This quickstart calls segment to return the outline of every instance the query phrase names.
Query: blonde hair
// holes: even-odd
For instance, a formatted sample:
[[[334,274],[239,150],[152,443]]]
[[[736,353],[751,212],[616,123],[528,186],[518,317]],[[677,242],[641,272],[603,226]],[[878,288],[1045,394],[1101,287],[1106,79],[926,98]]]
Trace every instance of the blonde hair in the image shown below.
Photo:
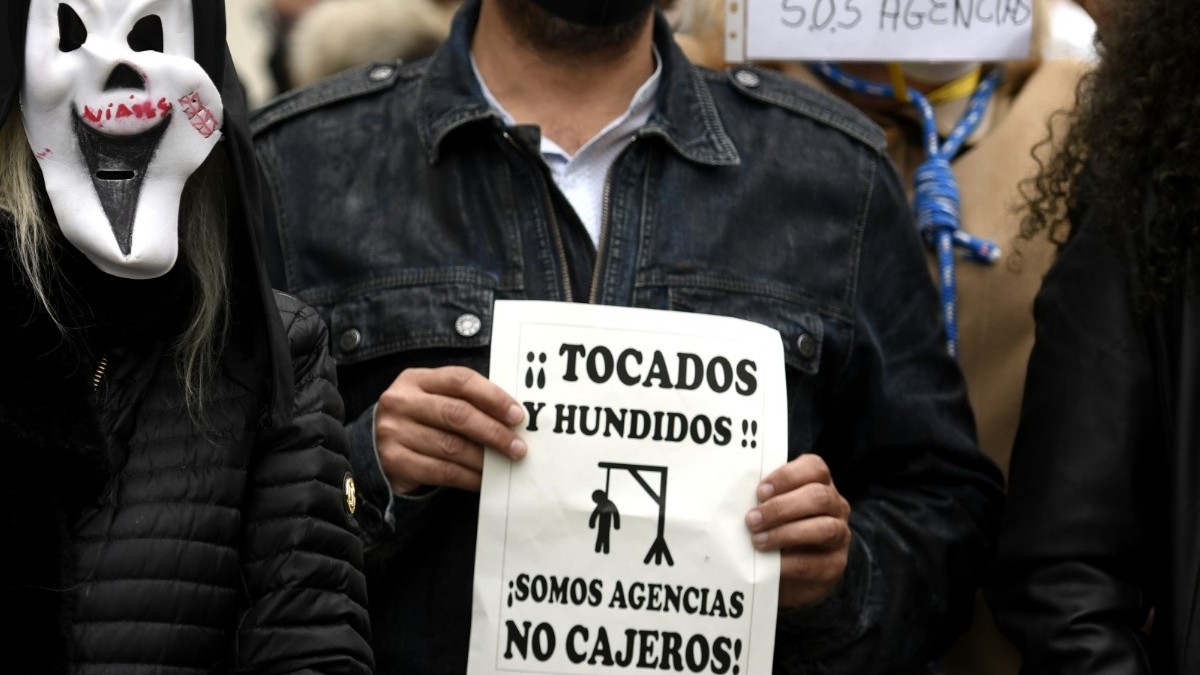
[[[192,310],[184,328],[171,347],[183,385],[188,410],[197,421],[201,421],[205,391],[217,369],[227,332],[230,289],[226,215],[221,176],[225,161],[223,149],[219,146],[189,179],[183,192],[180,209],[180,252],[189,269],[194,288]],[[54,247],[58,246],[53,224],[42,207],[33,155],[27,141],[21,117],[13,108],[0,130],[0,203],[0,214],[6,217],[18,267],[36,298],[51,320],[66,338],[71,329],[63,324],[50,299],[49,289],[56,273],[52,263]]]

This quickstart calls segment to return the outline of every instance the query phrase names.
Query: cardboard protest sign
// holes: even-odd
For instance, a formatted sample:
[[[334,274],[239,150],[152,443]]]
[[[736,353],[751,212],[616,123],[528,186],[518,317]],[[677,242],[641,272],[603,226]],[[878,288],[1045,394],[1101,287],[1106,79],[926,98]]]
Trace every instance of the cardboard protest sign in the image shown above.
[[[1028,58],[1030,51],[1034,19],[1033,0],[728,0],[726,7],[726,61],[734,62],[749,60],[868,61],[996,61]]]
[[[744,520],[760,480],[787,460],[787,418],[783,351],[779,334],[766,326],[724,317],[578,304],[497,301],[491,343],[491,378],[520,400],[528,413],[520,433],[530,447],[526,458],[516,463],[490,451],[485,460],[476,556],[469,673],[596,673],[644,670],[742,675],[768,674],[771,668],[778,596],[779,555],[754,550]]]

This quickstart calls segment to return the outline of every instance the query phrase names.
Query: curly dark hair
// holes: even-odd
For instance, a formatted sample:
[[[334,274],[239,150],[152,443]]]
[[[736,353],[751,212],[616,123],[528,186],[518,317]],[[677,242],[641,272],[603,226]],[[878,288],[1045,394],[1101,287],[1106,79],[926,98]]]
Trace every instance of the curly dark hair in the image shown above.
[[[1029,240],[1042,234],[1061,247],[1070,234],[1069,216],[1083,209],[1117,240],[1128,245],[1137,301],[1143,309],[1160,305],[1183,278],[1185,255],[1200,248],[1200,68],[1200,9],[1190,0],[1113,0],[1103,37],[1101,64],[1078,84],[1076,109],[1066,114],[1069,127],[1062,139],[1048,138],[1058,149],[1033,178],[1021,186],[1028,205],[1022,224],[1022,237]],[[1153,214],[1148,221],[1144,213],[1150,198],[1154,200]]]

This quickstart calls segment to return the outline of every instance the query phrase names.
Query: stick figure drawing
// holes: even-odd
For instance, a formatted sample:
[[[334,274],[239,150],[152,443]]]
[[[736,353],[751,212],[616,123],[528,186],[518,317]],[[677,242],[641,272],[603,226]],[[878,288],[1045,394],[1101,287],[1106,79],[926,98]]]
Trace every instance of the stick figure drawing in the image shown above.
[[[618,510],[614,502],[609,499],[605,491],[597,489],[592,494],[592,499],[597,505],[590,516],[588,528],[597,529],[597,537],[595,547],[595,552],[607,554],[610,552],[610,529],[620,529],[620,518]]]

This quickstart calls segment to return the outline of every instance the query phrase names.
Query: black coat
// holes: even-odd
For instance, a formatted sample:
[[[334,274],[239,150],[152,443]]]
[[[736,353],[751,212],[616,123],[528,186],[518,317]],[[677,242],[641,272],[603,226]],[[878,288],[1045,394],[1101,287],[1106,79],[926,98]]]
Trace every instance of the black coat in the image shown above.
[[[1096,675],[1200,672],[1200,626],[1196,614],[1200,575],[1200,440],[1196,423],[1200,405],[1200,310],[1196,294],[1177,293],[1162,309],[1138,312],[1127,250],[1086,214],[1046,279],[1036,303],[1037,341],[1031,358],[1021,421],[1011,467],[1009,500],[995,578],[989,596],[1001,628],[1017,643],[1024,655],[1023,673],[1085,673]],[[1187,282],[1193,286],[1198,279],[1193,260],[1188,263]],[[1153,607],[1153,627],[1147,624]]]
[[[371,668],[361,546],[352,530],[346,481],[349,471],[333,364],[324,348],[328,335],[317,314],[290,297],[279,295],[279,307],[295,366],[295,404],[291,424],[276,425],[264,414],[264,392],[249,385],[254,362],[234,346],[227,353],[204,417],[208,428],[196,424],[185,405],[175,363],[156,341],[114,351],[97,391],[91,391],[92,370],[74,349],[44,349],[55,331],[25,322],[0,329],[9,356],[0,393],[0,442],[6,477],[0,484],[0,626],[0,671],[25,673],[100,672],[115,666],[122,673],[178,672],[369,673]]]

